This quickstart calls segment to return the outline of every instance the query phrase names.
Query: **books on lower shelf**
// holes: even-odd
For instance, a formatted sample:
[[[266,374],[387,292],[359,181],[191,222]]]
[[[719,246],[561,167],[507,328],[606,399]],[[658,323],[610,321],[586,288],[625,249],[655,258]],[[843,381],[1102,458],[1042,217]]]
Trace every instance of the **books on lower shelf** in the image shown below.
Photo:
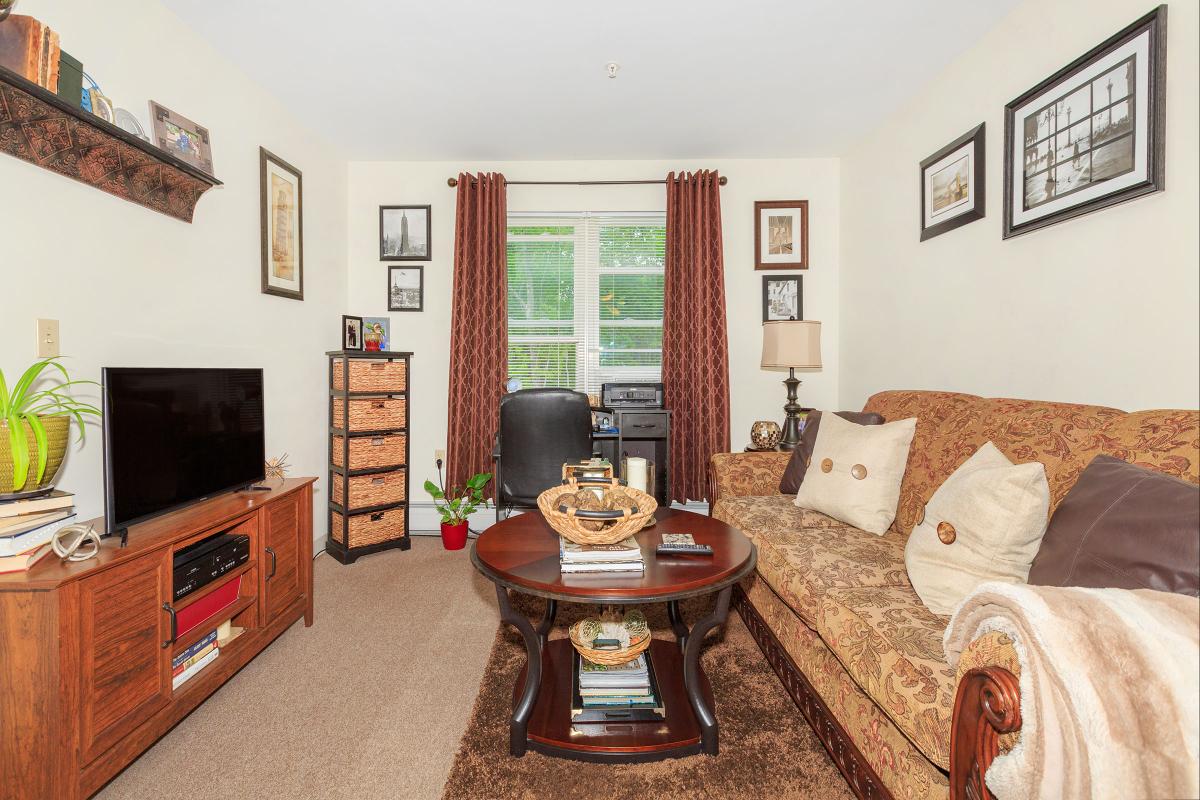
[[[598,665],[586,660],[580,654],[575,654],[573,665],[572,698],[572,721],[576,723],[622,721],[661,721],[665,716],[665,709],[661,701],[649,651],[626,664],[617,666]]]
[[[645,568],[644,559],[640,548],[634,537],[630,536],[621,542],[610,545],[582,545],[571,542],[560,536],[560,570],[564,573],[643,572]]]
[[[217,631],[214,629],[202,639],[189,647],[172,659],[172,688],[177,689],[219,656],[220,645],[217,640]]]

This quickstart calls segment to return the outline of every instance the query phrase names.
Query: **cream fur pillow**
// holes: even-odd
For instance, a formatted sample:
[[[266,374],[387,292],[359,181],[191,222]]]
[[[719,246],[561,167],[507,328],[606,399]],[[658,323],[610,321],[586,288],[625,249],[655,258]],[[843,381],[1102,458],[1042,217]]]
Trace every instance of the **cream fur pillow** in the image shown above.
[[[923,520],[914,528],[906,544],[905,559],[909,579],[925,606],[937,614],[948,615],[978,584],[988,581],[1025,583],[1047,527],[1050,495],[1044,467],[1040,462],[1014,464],[989,441],[939,486],[925,508]]]
[[[823,414],[809,465],[794,502],[797,506],[817,511],[877,535],[885,533],[895,517],[900,489],[917,420],[912,418],[874,426],[865,426],[846,421],[834,414]]]

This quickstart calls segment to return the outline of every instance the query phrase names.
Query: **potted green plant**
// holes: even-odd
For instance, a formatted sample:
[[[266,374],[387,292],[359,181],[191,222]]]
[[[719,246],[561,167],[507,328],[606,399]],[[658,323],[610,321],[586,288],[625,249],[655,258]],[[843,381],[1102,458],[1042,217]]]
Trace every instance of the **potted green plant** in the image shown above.
[[[0,500],[31,496],[49,491],[65,456],[68,443],[70,422],[73,417],[78,424],[81,440],[85,434],[85,417],[99,417],[101,413],[98,407],[74,399],[67,391],[72,385],[87,384],[97,385],[95,381],[72,380],[65,367],[54,358],[38,361],[25,370],[10,391],[3,370],[0,370]]]
[[[483,494],[483,490],[492,477],[492,473],[480,473],[472,476],[463,487],[452,487],[449,492],[427,479],[424,483],[424,489],[435,501],[435,508],[441,516],[441,534],[444,548],[448,550],[459,550],[465,546],[468,530],[468,516],[482,506],[487,507],[488,501]],[[439,483],[442,478],[439,470]]]

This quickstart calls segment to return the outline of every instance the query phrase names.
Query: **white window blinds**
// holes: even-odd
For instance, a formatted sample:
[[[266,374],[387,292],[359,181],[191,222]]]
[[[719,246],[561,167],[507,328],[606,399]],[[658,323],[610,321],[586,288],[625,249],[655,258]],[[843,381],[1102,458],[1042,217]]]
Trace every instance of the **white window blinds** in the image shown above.
[[[510,376],[519,379],[523,388],[564,387],[597,394],[602,383],[618,381],[660,381],[661,365],[665,238],[665,213],[578,213],[562,214],[510,214],[508,218],[507,262],[508,278],[508,356]]]

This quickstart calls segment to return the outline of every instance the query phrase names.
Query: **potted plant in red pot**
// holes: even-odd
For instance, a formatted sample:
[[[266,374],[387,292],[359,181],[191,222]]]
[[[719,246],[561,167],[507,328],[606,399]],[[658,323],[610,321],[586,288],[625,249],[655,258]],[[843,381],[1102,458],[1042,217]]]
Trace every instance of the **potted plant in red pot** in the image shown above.
[[[466,483],[465,487],[452,487],[449,492],[426,479],[424,489],[435,500],[435,508],[441,516],[441,534],[444,548],[448,550],[458,550],[464,547],[467,539],[469,515],[477,510],[480,505],[485,507],[489,504],[482,491],[492,477],[491,473],[479,473],[471,477]]]

